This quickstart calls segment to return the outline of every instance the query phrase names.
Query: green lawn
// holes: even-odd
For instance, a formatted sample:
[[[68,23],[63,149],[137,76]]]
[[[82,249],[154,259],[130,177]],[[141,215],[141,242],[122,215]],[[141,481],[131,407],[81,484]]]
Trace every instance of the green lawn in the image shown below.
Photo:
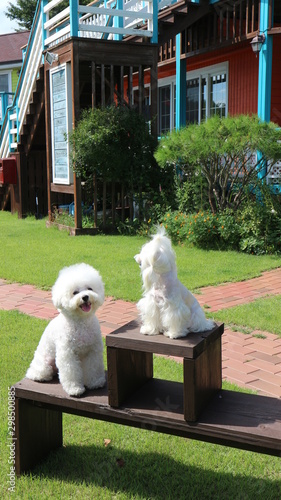
[[[141,293],[141,281],[139,269],[133,257],[147,240],[141,237],[119,236],[87,236],[71,237],[65,232],[59,231],[55,228],[46,229],[44,220],[36,220],[32,217],[18,221],[17,216],[4,212],[0,212],[1,241],[0,250],[0,277],[14,282],[33,284],[42,288],[51,288],[61,268],[74,263],[84,261],[98,269],[104,279],[106,295],[133,301],[139,300]],[[263,271],[281,266],[281,257],[271,256],[255,256],[229,251],[225,252],[207,251],[177,246],[175,249],[177,257],[178,275],[182,282],[191,290],[195,290],[203,286],[216,284],[229,281],[237,281],[247,279],[258,275]]]
[[[281,320],[281,296],[279,295],[256,300],[253,302],[223,310],[213,314],[214,318],[231,325],[232,327],[241,331],[244,329],[248,332],[255,330],[260,330],[277,334],[281,337],[281,332],[280,328]]]
[[[64,447],[52,453],[44,463],[40,464],[29,474],[20,477],[16,482],[15,498],[25,499],[42,498],[125,499],[199,499],[246,499],[275,500],[280,497],[281,485],[281,460],[277,458],[150,432],[64,414]],[[12,282],[29,283],[42,288],[51,288],[61,267],[84,261],[99,269],[105,283],[106,295],[134,301],[141,297],[141,283],[139,269],[133,258],[145,242],[145,238],[116,236],[72,237],[54,228],[46,229],[44,220],[36,221],[33,217],[23,220],[4,212],[0,212],[1,237],[0,254],[0,277]],[[0,481],[3,498],[13,497],[8,492],[7,475],[8,471],[7,422],[8,387],[23,377],[29,365],[36,347],[47,322],[12,311],[0,311],[0,326],[1,400],[0,415],[1,461]],[[233,252],[210,252],[180,247],[175,247],[179,277],[188,288],[195,290],[202,286],[244,279],[259,275],[261,271],[281,266],[281,257],[244,255]],[[182,381],[182,366],[174,361],[155,356],[154,369],[156,377]],[[225,321],[246,325],[251,316],[248,310],[243,317],[238,307],[236,314],[230,318],[230,311],[223,311]],[[280,299],[270,308],[272,319],[272,329],[278,330],[281,321],[275,311],[280,311]],[[268,308],[265,298],[265,310],[260,306],[253,317],[255,326]],[[109,445],[105,447],[104,439],[111,441]],[[228,388],[238,388],[223,384]]]

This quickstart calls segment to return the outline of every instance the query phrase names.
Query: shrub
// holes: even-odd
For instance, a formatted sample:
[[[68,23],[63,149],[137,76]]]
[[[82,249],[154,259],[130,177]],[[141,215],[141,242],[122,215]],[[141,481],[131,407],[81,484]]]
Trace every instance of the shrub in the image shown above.
[[[258,254],[272,254],[281,252],[280,236],[281,232],[281,219],[280,208],[279,212],[265,203],[250,201],[238,212],[234,212],[227,210],[214,214],[210,211],[200,211],[194,214],[186,214],[182,212],[174,211],[167,212],[162,219],[161,223],[174,243],[193,245],[202,249],[239,250],[247,253]]]

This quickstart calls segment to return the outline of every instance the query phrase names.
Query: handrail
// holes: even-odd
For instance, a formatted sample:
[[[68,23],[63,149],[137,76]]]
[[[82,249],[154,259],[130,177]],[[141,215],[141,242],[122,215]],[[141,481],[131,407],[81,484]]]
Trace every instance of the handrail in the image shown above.
[[[7,108],[0,135],[0,157],[7,157],[10,151],[16,147],[30,100],[40,63],[42,59],[42,27],[41,4],[41,0],[38,0],[34,18],[28,42],[25,56],[21,70],[12,105]]]

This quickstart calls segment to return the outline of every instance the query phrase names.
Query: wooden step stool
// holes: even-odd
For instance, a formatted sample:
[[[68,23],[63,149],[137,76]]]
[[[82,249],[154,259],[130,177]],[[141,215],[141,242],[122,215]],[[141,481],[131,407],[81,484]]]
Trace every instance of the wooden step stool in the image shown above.
[[[202,411],[213,397],[216,392],[221,389],[222,383],[221,339],[224,329],[224,324],[218,324],[210,331],[198,333],[190,333],[186,337],[178,339],[170,339],[161,334],[154,336],[140,334],[140,323],[135,320],[106,336],[108,368],[108,402],[111,407],[120,407],[127,398],[149,380],[153,378],[153,354],[158,354],[179,357],[183,358],[184,382],[183,386],[184,398],[184,417],[187,422],[195,422]]]

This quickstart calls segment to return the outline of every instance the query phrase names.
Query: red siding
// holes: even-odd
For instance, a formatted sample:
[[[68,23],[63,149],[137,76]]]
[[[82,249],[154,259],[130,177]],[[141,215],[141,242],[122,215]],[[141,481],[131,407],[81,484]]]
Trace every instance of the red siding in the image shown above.
[[[281,66],[280,62],[281,44],[281,35],[273,35],[273,60],[272,69],[273,67],[272,76],[272,81],[271,104],[271,120],[281,126]]]
[[[233,53],[229,61],[229,106],[228,110],[230,115],[245,114],[257,114],[258,90],[258,57],[255,56],[250,46],[239,52],[238,51]]]
[[[230,115],[245,114],[253,114],[257,113],[258,88],[258,59],[251,50],[250,42],[246,42],[239,50],[237,45],[233,48],[218,51],[187,59],[186,67],[187,72],[228,61],[229,65],[228,105],[228,112]],[[158,78],[163,78],[169,76],[175,75],[175,64],[170,64],[165,67],[163,66],[158,69]]]

